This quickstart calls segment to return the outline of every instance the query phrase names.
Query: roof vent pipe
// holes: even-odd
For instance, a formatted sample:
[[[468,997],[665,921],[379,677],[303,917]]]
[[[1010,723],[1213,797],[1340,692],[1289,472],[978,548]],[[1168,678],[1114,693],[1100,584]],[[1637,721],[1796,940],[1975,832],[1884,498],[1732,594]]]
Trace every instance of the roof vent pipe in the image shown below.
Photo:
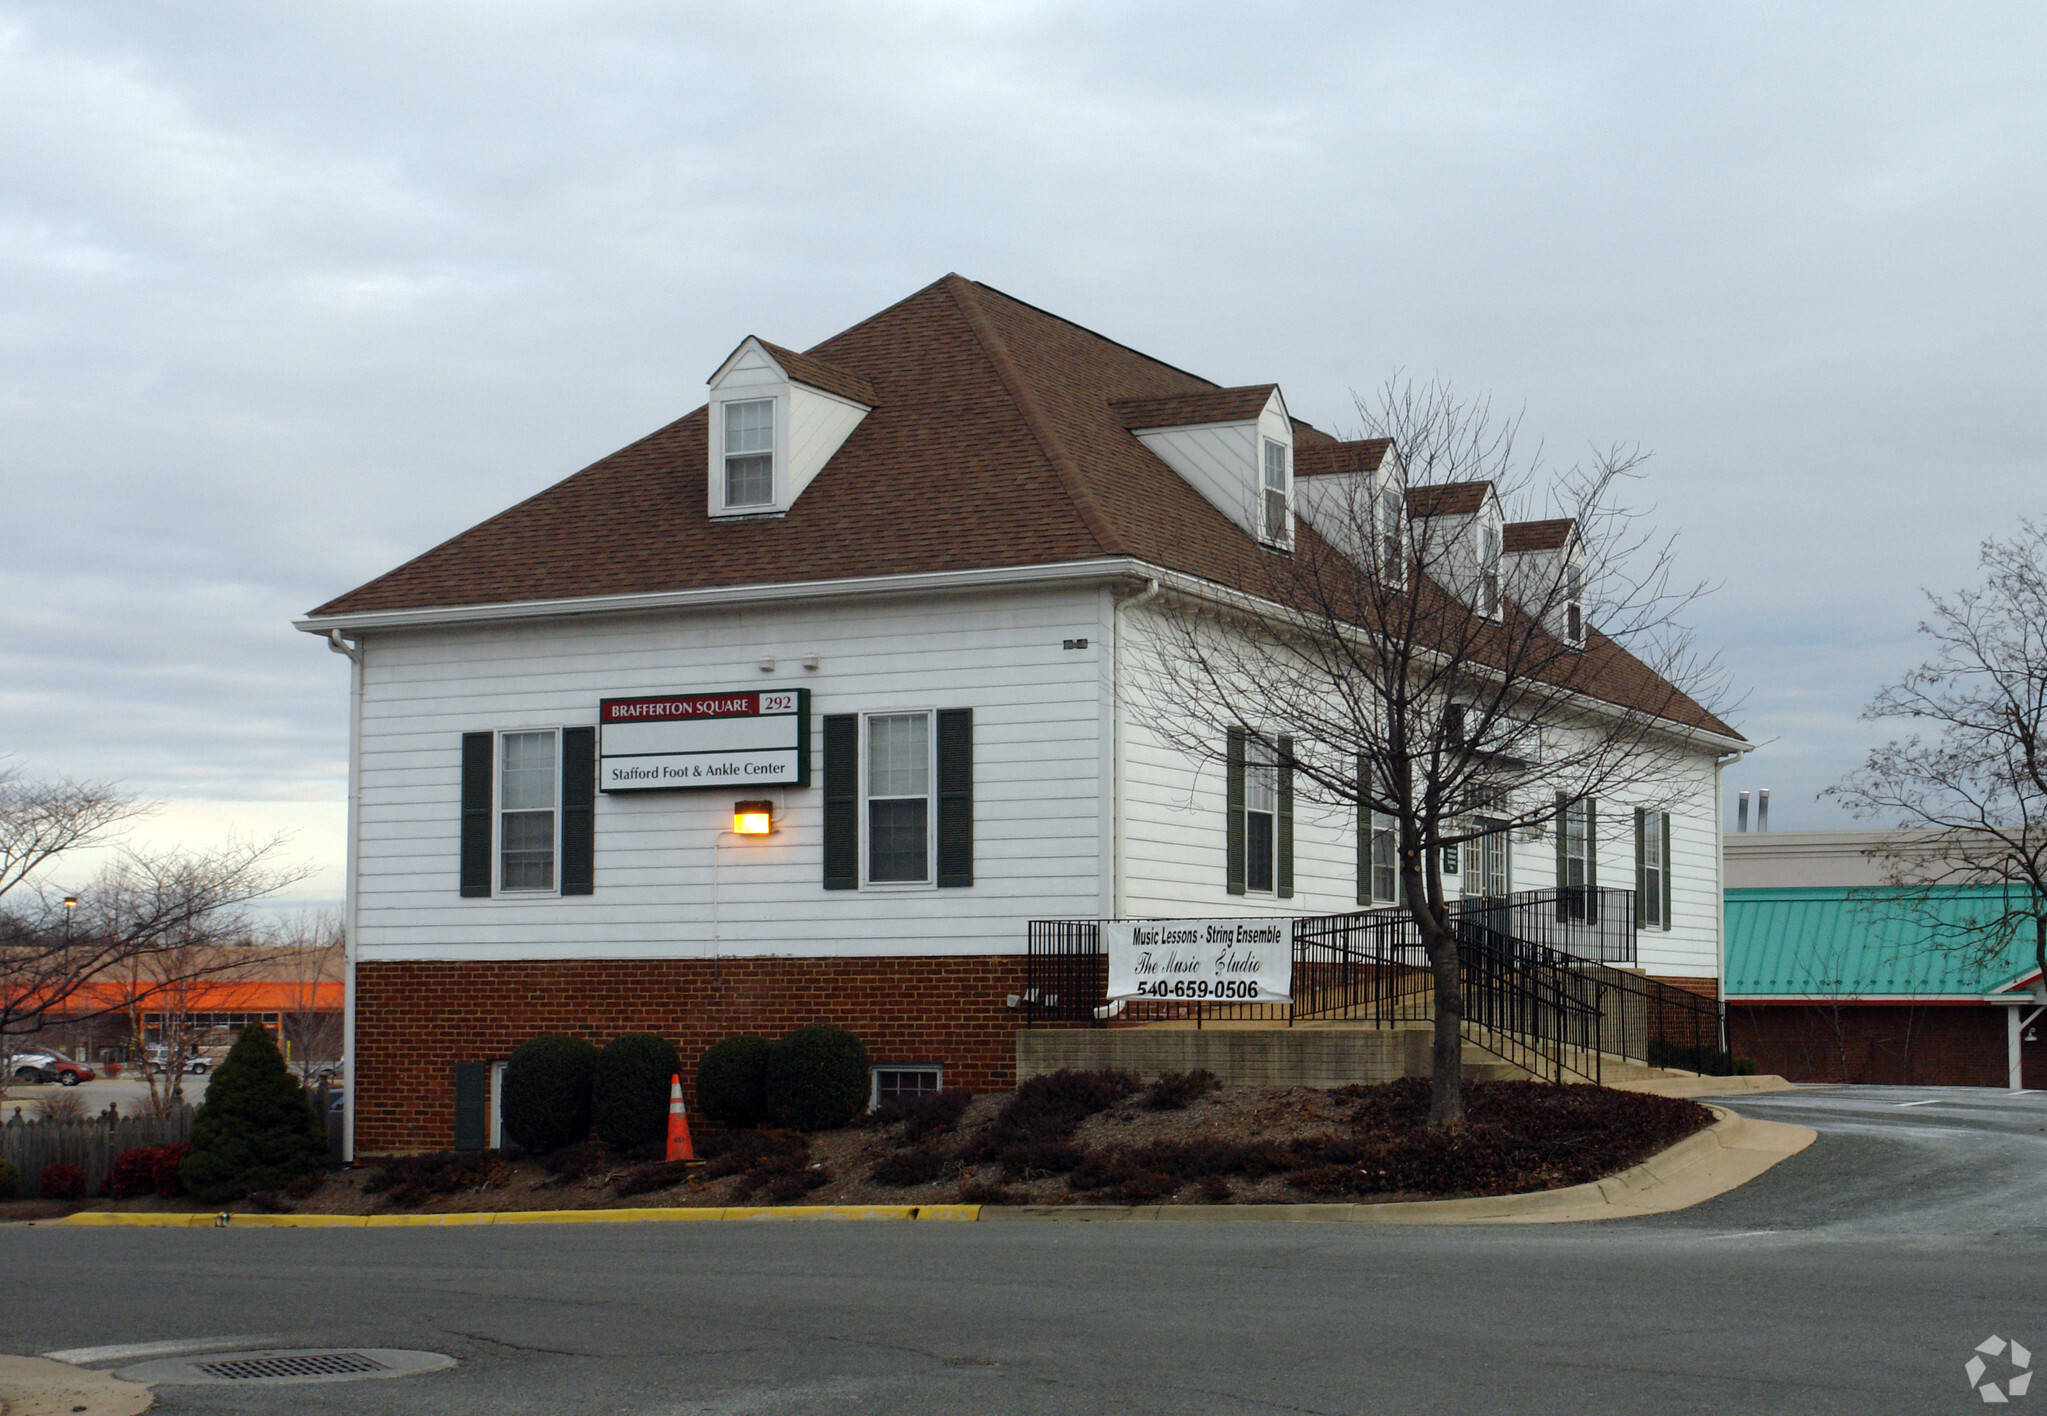
[[[1749,793],[1746,789],[1738,793],[1737,822],[1737,832],[1744,833],[1748,832],[1749,804]]]
[[[1763,788],[1758,790],[1757,799],[1757,832],[1768,832],[1768,814],[1770,789]]]

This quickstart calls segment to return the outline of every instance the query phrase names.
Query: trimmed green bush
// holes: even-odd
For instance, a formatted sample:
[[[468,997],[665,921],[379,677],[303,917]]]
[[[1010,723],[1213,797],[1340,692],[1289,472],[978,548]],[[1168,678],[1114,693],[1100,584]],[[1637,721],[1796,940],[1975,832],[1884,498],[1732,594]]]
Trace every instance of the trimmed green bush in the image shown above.
[[[546,1154],[586,1139],[590,1131],[592,1087],[597,1051],[587,1039],[565,1036],[541,1036],[520,1045],[509,1057],[502,1084],[501,1105],[505,1133],[520,1147],[535,1154]]]
[[[766,1079],[768,1060],[774,1045],[766,1039],[751,1035],[736,1035],[713,1044],[701,1055],[696,1072],[696,1095],[698,1108],[711,1120],[733,1129],[753,1127],[766,1118]]]
[[[660,1143],[665,1139],[672,1078],[679,1075],[680,1063],[676,1046],[653,1034],[626,1034],[611,1040],[598,1054],[594,1074],[592,1112],[598,1138],[620,1151]]]
[[[331,1163],[326,1129],[264,1027],[250,1023],[211,1078],[204,1101],[194,1119],[189,1148],[178,1169],[185,1189],[206,1204],[238,1200],[253,1191],[272,1191]]]
[[[20,1177],[18,1169],[12,1162],[0,1160],[0,1200],[11,1200],[18,1197],[20,1190]]]
[[[776,1044],[768,1059],[765,1081],[768,1116],[778,1124],[803,1132],[833,1129],[847,1124],[865,1108],[870,1092],[868,1052],[853,1033],[830,1025],[814,1025],[796,1030]]]

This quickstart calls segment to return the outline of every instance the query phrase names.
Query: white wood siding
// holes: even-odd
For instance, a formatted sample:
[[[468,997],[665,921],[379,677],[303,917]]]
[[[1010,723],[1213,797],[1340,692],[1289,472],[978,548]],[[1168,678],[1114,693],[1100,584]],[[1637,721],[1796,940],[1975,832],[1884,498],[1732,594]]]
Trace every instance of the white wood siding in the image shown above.
[[[1028,918],[1095,916],[1104,894],[1099,760],[1105,693],[1097,653],[1104,596],[1090,589],[679,614],[370,635],[364,665],[359,942],[362,959],[648,958],[703,957],[711,952],[712,841],[728,828],[736,790],[598,795],[593,896],[462,899],[458,893],[460,743],[463,732],[593,724],[599,698],[661,692],[805,687],[812,691],[812,786],[759,791],[778,800],[779,835],[721,846],[719,952],[729,955],[827,955],[1021,952]],[[831,713],[969,707],[975,711],[975,883],[971,888],[823,891],[821,884],[822,717]],[[1063,641],[1086,637],[1090,650],[1064,650]],[[818,653],[820,669],[806,673],[800,657]]]
[[[778,479],[778,504],[786,510],[803,493],[869,411],[857,404],[798,384],[791,384],[789,395],[787,479]]]

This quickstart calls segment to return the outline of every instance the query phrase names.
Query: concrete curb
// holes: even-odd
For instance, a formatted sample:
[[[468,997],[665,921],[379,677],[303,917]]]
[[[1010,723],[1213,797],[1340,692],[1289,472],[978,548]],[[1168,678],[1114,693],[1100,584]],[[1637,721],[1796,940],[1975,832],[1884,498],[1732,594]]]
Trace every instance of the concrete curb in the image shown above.
[[[907,1205],[612,1209],[371,1216],[235,1214],[226,1228],[357,1228],[723,1221],[822,1221],[1307,1222],[1408,1225],[1573,1222],[1630,1217],[1684,1209],[1739,1187],[1812,1144],[1818,1133],[1807,1127],[1745,1118],[1716,1105],[1714,1124],[1627,1170],[1598,1181],[1560,1189],[1498,1197],[1376,1204],[1328,1203],[1262,1205],[1054,1206]],[[219,1224],[213,1214],[143,1214],[87,1210],[50,1223],[86,1227],[208,1228]]]
[[[981,1221],[1244,1221],[1427,1225],[1577,1222],[1631,1217],[1685,1209],[1736,1188],[1811,1145],[1818,1133],[1806,1127],[1748,1119],[1719,1107],[1710,1107],[1718,1119],[1711,1126],[1619,1174],[1595,1182],[1554,1190],[1500,1197],[1373,1204],[1324,1204],[1217,1206],[1046,1206],[984,1207]]]
[[[36,1357],[0,1355],[0,1416],[137,1416],[151,1407],[155,1398],[149,1386],[123,1380],[104,1372],[78,1368],[59,1361]]]
[[[357,1228],[630,1223],[656,1223],[690,1221],[974,1221],[981,1206],[952,1204],[916,1205],[712,1207],[688,1207],[385,1215],[232,1214],[224,1227],[216,1214],[144,1214],[88,1210],[46,1223],[85,1227],[197,1228]]]
[[[1609,1083],[1611,1089],[1658,1095],[1691,1098],[1736,1096],[1799,1089],[1778,1075],[1747,1075],[1743,1076],[1681,1076]]]

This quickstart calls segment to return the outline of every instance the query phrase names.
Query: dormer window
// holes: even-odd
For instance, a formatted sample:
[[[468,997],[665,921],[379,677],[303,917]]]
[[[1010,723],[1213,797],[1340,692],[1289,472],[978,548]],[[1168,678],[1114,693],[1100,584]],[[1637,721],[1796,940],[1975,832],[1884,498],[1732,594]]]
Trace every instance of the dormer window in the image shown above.
[[[1405,564],[1402,528],[1404,501],[1399,489],[1389,485],[1381,489],[1377,500],[1376,531],[1382,564],[1381,573],[1386,581],[1395,584],[1403,583]]]
[[[1480,611],[1488,617],[1498,615],[1500,608],[1501,586],[1500,574],[1502,547],[1500,530],[1482,520],[1477,527],[1478,542],[1479,586]]]
[[[1579,565],[1573,564],[1567,568],[1565,602],[1567,643],[1579,647],[1584,641],[1583,595],[1583,570]]]
[[[760,399],[724,403],[724,500],[726,508],[765,507],[774,504],[774,399]]]
[[[1269,543],[1283,547],[1291,544],[1290,506],[1291,502],[1290,451],[1283,443],[1270,439],[1263,441],[1263,539]]]

